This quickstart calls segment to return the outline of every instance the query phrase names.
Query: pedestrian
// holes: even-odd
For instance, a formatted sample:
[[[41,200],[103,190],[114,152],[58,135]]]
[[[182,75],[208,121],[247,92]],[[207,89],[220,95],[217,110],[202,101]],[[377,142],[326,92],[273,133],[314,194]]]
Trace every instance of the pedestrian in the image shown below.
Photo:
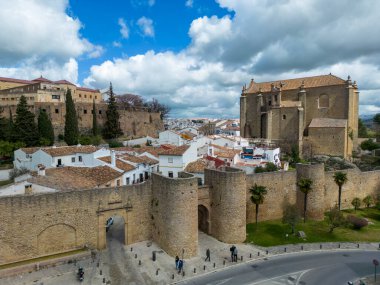
[[[207,249],[206,252],[206,257],[205,261],[208,261],[206,260],[210,261],[210,249]]]
[[[179,275],[182,271],[183,267],[183,260],[179,260],[178,265],[178,273]]]
[[[235,246],[233,244],[230,248],[231,258],[231,262],[235,261],[234,260],[234,250]]]
[[[176,271],[177,269],[178,271],[179,263],[179,259],[178,254],[175,258]]]
[[[234,261],[237,262],[238,251],[236,247],[234,247],[234,253],[233,251],[234,257]]]

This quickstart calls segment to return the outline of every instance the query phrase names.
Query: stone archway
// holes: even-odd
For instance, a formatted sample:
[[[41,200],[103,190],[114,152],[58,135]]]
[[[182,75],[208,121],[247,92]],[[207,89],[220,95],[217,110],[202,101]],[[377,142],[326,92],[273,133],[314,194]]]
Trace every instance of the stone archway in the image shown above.
[[[123,237],[124,239],[123,244],[126,245],[128,244],[128,233],[127,212],[125,209],[113,209],[111,210],[105,210],[101,212],[98,213],[98,249],[105,249],[107,246],[107,235],[106,226],[107,220],[111,217],[116,217],[120,218],[122,225],[119,225],[124,228],[124,233]]]
[[[198,205],[198,229],[203,232],[207,234],[211,233],[210,232],[209,212],[207,208],[203,205]]]

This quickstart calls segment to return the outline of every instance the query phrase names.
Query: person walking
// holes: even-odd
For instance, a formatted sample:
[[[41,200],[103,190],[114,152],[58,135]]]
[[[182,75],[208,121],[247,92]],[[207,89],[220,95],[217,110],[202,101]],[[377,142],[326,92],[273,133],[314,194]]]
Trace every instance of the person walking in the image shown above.
[[[183,260],[179,260],[178,265],[178,273],[179,275],[182,271],[183,267]]]
[[[233,244],[230,248],[231,258],[231,262],[234,262],[234,251],[235,247]]]
[[[175,258],[176,271],[177,269],[178,271],[179,263],[179,259],[178,254]]]
[[[234,261],[237,262],[238,251],[236,247],[234,247],[233,256],[234,254]]]
[[[210,261],[210,249],[207,249],[206,252],[206,257],[205,261],[208,261],[206,260]]]

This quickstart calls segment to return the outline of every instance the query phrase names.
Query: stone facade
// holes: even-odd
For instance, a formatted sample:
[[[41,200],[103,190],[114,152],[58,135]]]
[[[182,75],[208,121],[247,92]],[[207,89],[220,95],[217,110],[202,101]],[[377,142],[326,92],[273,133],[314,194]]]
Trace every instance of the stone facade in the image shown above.
[[[164,129],[163,122],[160,117],[160,113],[155,113],[144,110],[127,109],[129,110],[119,110],[120,118],[120,126],[124,134],[132,137],[139,137],[148,135],[154,137],[158,137],[158,132]],[[66,110],[65,103],[47,103],[39,102],[29,107],[32,112],[34,112],[37,118],[40,109],[45,110],[48,114],[52,122],[55,134],[57,136],[64,133],[65,117]],[[76,102],[75,104],[77,113],[79,130],[84,133],[90,133],[92,127],[92,115],[93,103],[88,103]],[[106,118],[107,103],[97,103],[95,107],[96,109],[98,126],[102,126],[105,122]],[[16,113],[16,105],[0,108],[0,115],[4,117],[9,117],[9,107],[11,110],[14,117]]]
[[[307,142],[309,147],[314,148],[314,154],[338,155],[346,157],[352,156],[352,150],[357,146],[358,128],[358,100],[359,94],[356,82],[352,82],[350,78],[346,81],[330,74],[326,75],[273,82],[256,83],[252,80],[248,87],[244,86],[240,100],[240,116],[241,136],[248,138],[262,138],[269,139],[286,149],[293,145],[298,145],[301,149],[309,136],[313,136]],[[334,145],[326,144],[320,144],[320,141],[327,141],[331,139],[331,133],[317,130],[313,133],[309,133],[309,126],[314,118],[338,119],[347,121],[346,129]],[[336,144],[340,145],[337,149]]]
[[[249,190],[255,183],[267,187],[268,191],[264,202],[260,207],[259,220],[281,219],[286,203],[296,204],[301,211],[303,207],[303,195],[297,187],[297,181],[303,177],[313,179],[313,191],[309,194],[307,217],[314,219],[322,219],[324,212],[337,204],[338,188],[333,179],[334,172],[324,172],[324,164],[308,165],[298,164],[296,171],[265,173],[246,175],[243,171],[232,168],[213,170],[205,169],[205,185],[198,188],[197,179],[188,173],[181,173],[179,178],[170,178],[157,174],[152,174],[152,179],[137,185],[100,189],[79,190],[73,191],[0,197],[0,208],[2,224],[0,230],[0,264],[7,263],[70,250],[86,246],[103,250],[106,246],[106,235],[105,224],[107,219],[114,215],[122,216],[125,224],[125,245],[152,239],[172,256],[184,254],[185,259],[197,255],[198,227],[220,240],[229,243],[244,242],[246,235],[245,224],[255,222],[255,206],[250,200]],[[368,195],[376,196],[380,194],[380,171],[364,172],[357,170],[347,170],[348,180],[342,190],[342,208],[351,208],[351,200],[357,196],[361,199]]]

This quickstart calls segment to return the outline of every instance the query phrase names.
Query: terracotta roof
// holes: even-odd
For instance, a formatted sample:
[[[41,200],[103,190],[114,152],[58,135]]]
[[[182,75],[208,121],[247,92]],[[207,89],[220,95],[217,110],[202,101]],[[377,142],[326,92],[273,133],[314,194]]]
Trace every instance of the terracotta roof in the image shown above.
[[[54,81],[54,83],[59,84],[63,84],[76,86],[76,85],[66,80],[57,80],[59,81]]]
[[[17,83],[26,84],[31,84],[35,82],[33,82],[28,80],[16,79],[12,78],[0,77],[0,81],[7,82]]]
[[[204,159],[199,159],[197,160],[192,162],[188,164],[184,170],[184,171],[192,173],[204,173],[204,169],[207,168],[208,164],[208,161]]]
[[[123,159],[124,160],[129,161],[135,163],[142,163],[151,165],[159,163],[158,162],[158,161],[154,159],[152,159],[146,156],[136,156],[128,154],[125,154],[119,157]]]
[[[131,171],[135,169],[135,166],[132,165],[128,163],[117,158],[116,159],[116,167],[126,172],[127,172]],[[105,156],[107,157],[103,157],[97,158],[100,160],[109,164],[111,164],[111,156]]]
[[[97,89],[93,89],[82,87],[77,87],[77,90],[89,92],[99,93],[100,91]]]
[[[30,182],[62,191],[84,189],[94,188],[106,183],[123,175],[119,172],[107,166],[99,166],[91,168],[83,167],[66,167],[58,168],[46,169],[45,176],[37,176],[32,178],[28,180]]]
[[[43,151],[49,154],[54,157],[58,156],[62,156],[69,155],[77,153],[92,153],[98,150],[99,148],[95,146],[89,145],[85,145],[87,146],[70,146],[56,147],[42,148]]]
[[[52,83],[52,81],[41,76],[40,77],[32,80],[34,82],[43,82]]]
[[[29,147],[27,148],[21,148],[21,150],[27,154],[32,154],[40,149],[40,147]]]
[[[343,119],[339,119],[323,118],[314,118],[309,125],[309,128],[345,128],[347,125],[347,120]]]
[[[220,146],[211,144],[215,149],[214,150],[214,154],[218,157],[229,158],[233,158],[235,155],[240,153],[241,152],[240,150],[236,150]]]
[[[291,90],[298,89],[303,83],[305,88],[310,88],[324,86],[338,85],[342,85],[346,84],[346,81],[336,76],[330,74],[328,75],[322,75],[309,77],[281,80],[267,82],[257,83],[255,81],[251,81],[250,85],[244,93],[254,93],[259,92],[261,87],[261,92],[271,92],[271,86],[273,83],[275,87],[279,88],[281,83],[283,83],[282,90]]]
[[[190,146],[188,145],[181,145],[183,146],[176,147],[171,149],[163,150],[159,152],[159,155],[166,155],[181,156],[185,153]]]

